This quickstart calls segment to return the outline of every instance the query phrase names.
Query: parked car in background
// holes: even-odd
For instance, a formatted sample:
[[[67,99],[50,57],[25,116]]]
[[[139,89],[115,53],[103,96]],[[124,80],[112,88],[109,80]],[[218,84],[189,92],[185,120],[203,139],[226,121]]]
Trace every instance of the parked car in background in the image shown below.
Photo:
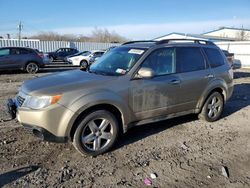
[[[67,56],[75,54],[79,52],[77,49],[71,48],[60,48],[54,52],[49,52],[48,55],[51,62],[56,61],[54,60],[59,60],[64,61],[64,58]]]
[[[105,51],[103,50],[94,50],[93,52],[92,50],[90,54],[88,53],[77,56],[76,56],[69,58],[68,59],[69,63],[71,63],[71,64],[76,66],[80,66],[84,68],[88,67],[90,65],[89,60],[93,57],[97,57],[103,55]]]
[[[194,113],[198,115],[203,121],[214,122],[220,118],[226,103],[233,93],[233,72],[221,50],[213,42],[196,40],[192,43],[188,40],[182,39],[182,42],[175,43],[171,40],[132,42],[125,43],[106,54],[95,63],[91,65],[87,71],[79,70],[68,71],[52,75],[48,75],[24,82],[15,99],[8,99],[8,111],[12,119],[16,117],[21,124],[39,138],[50,141],[61,142],[72,141],[76,149],[81,153],[95,156],[106,152],[114,145],[121,133],[125,133],[131,127]]]
[[[65,57],[64,61],[67,62],[69,62],[69,58],[79,56],[81,55],[84,56],[90,55],[92,53],[89,51],[82,51],[84,52],[79,52],[75,54],[71,55]]]
[[[105,53],[109,52],[111,50],[117,47],[118,46],[112,46],[108,48],[105,50]]]
[[[105,53],[107,53],[105,51],[101,51],[99,52],[93,53],[93,55],[89,60],[89,65],[93,64],[95,62]]]
[[[233,67],[234,59],[234,53],[230,53],[226,50],[222,50],[228,61],[231,67]]]
[[[3,47],[5,48],[0,48],[0,70],[11,70],[20,69],[25,71],[29,73],[34,73],[38,72],[40,68],[45,66],[46,63],[48,63],[43,53],[36,49],[27,48],[21,47]]]

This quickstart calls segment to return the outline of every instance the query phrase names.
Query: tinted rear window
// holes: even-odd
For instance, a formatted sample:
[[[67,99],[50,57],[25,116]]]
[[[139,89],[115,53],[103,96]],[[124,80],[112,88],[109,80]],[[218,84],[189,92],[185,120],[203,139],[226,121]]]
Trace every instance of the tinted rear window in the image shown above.
[[[205,69],[205,62],[202,54],[201,53],[200,48],[181,47],[180,48],[176,48],[176,58],[177,72],[188,72],[201,70]]]
[[[224,64],[224,60],[223,57],[219,51],[220,50],[209,48],[205,48],[204,50],[207,56],[211,67],[214,68],[212,67],[217,67],[222,65]]]
[[[14,55],[24,54],[28,54],[32,53],[32,51],[28,49],[24,49],[18,48],[15,49],[14,47],[11,51],[11,54]]]

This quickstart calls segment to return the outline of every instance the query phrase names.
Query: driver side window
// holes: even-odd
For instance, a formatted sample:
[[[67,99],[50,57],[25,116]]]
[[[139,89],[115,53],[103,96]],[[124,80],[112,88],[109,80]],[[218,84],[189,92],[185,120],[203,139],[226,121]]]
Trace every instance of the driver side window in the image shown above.
[[[159,76],[164,75],[171,74],[176,72],[176,53],[174,48],[162,48],[154,51],[148,56],[144,62],[143,61],[142,67],[150,68],[155,72],[155,76]]]

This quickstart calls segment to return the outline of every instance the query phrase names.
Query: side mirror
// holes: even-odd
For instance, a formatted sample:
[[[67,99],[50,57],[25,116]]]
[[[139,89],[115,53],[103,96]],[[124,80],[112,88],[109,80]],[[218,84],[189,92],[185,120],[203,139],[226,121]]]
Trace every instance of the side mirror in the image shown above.
[[[150,68],[143,67],[141,68],[140,68],[137,74],[136,78],[151,78],[155,76],[155,75],[154,71]]]

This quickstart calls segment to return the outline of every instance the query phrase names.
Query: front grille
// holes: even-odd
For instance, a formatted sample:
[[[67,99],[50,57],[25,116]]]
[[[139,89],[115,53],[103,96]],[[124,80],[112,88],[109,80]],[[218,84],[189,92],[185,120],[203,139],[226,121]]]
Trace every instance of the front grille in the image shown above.
[[[24,102],[25,98],[24,98],[19,95],[16,97],[16,100],[17,104],[20,108]]]

